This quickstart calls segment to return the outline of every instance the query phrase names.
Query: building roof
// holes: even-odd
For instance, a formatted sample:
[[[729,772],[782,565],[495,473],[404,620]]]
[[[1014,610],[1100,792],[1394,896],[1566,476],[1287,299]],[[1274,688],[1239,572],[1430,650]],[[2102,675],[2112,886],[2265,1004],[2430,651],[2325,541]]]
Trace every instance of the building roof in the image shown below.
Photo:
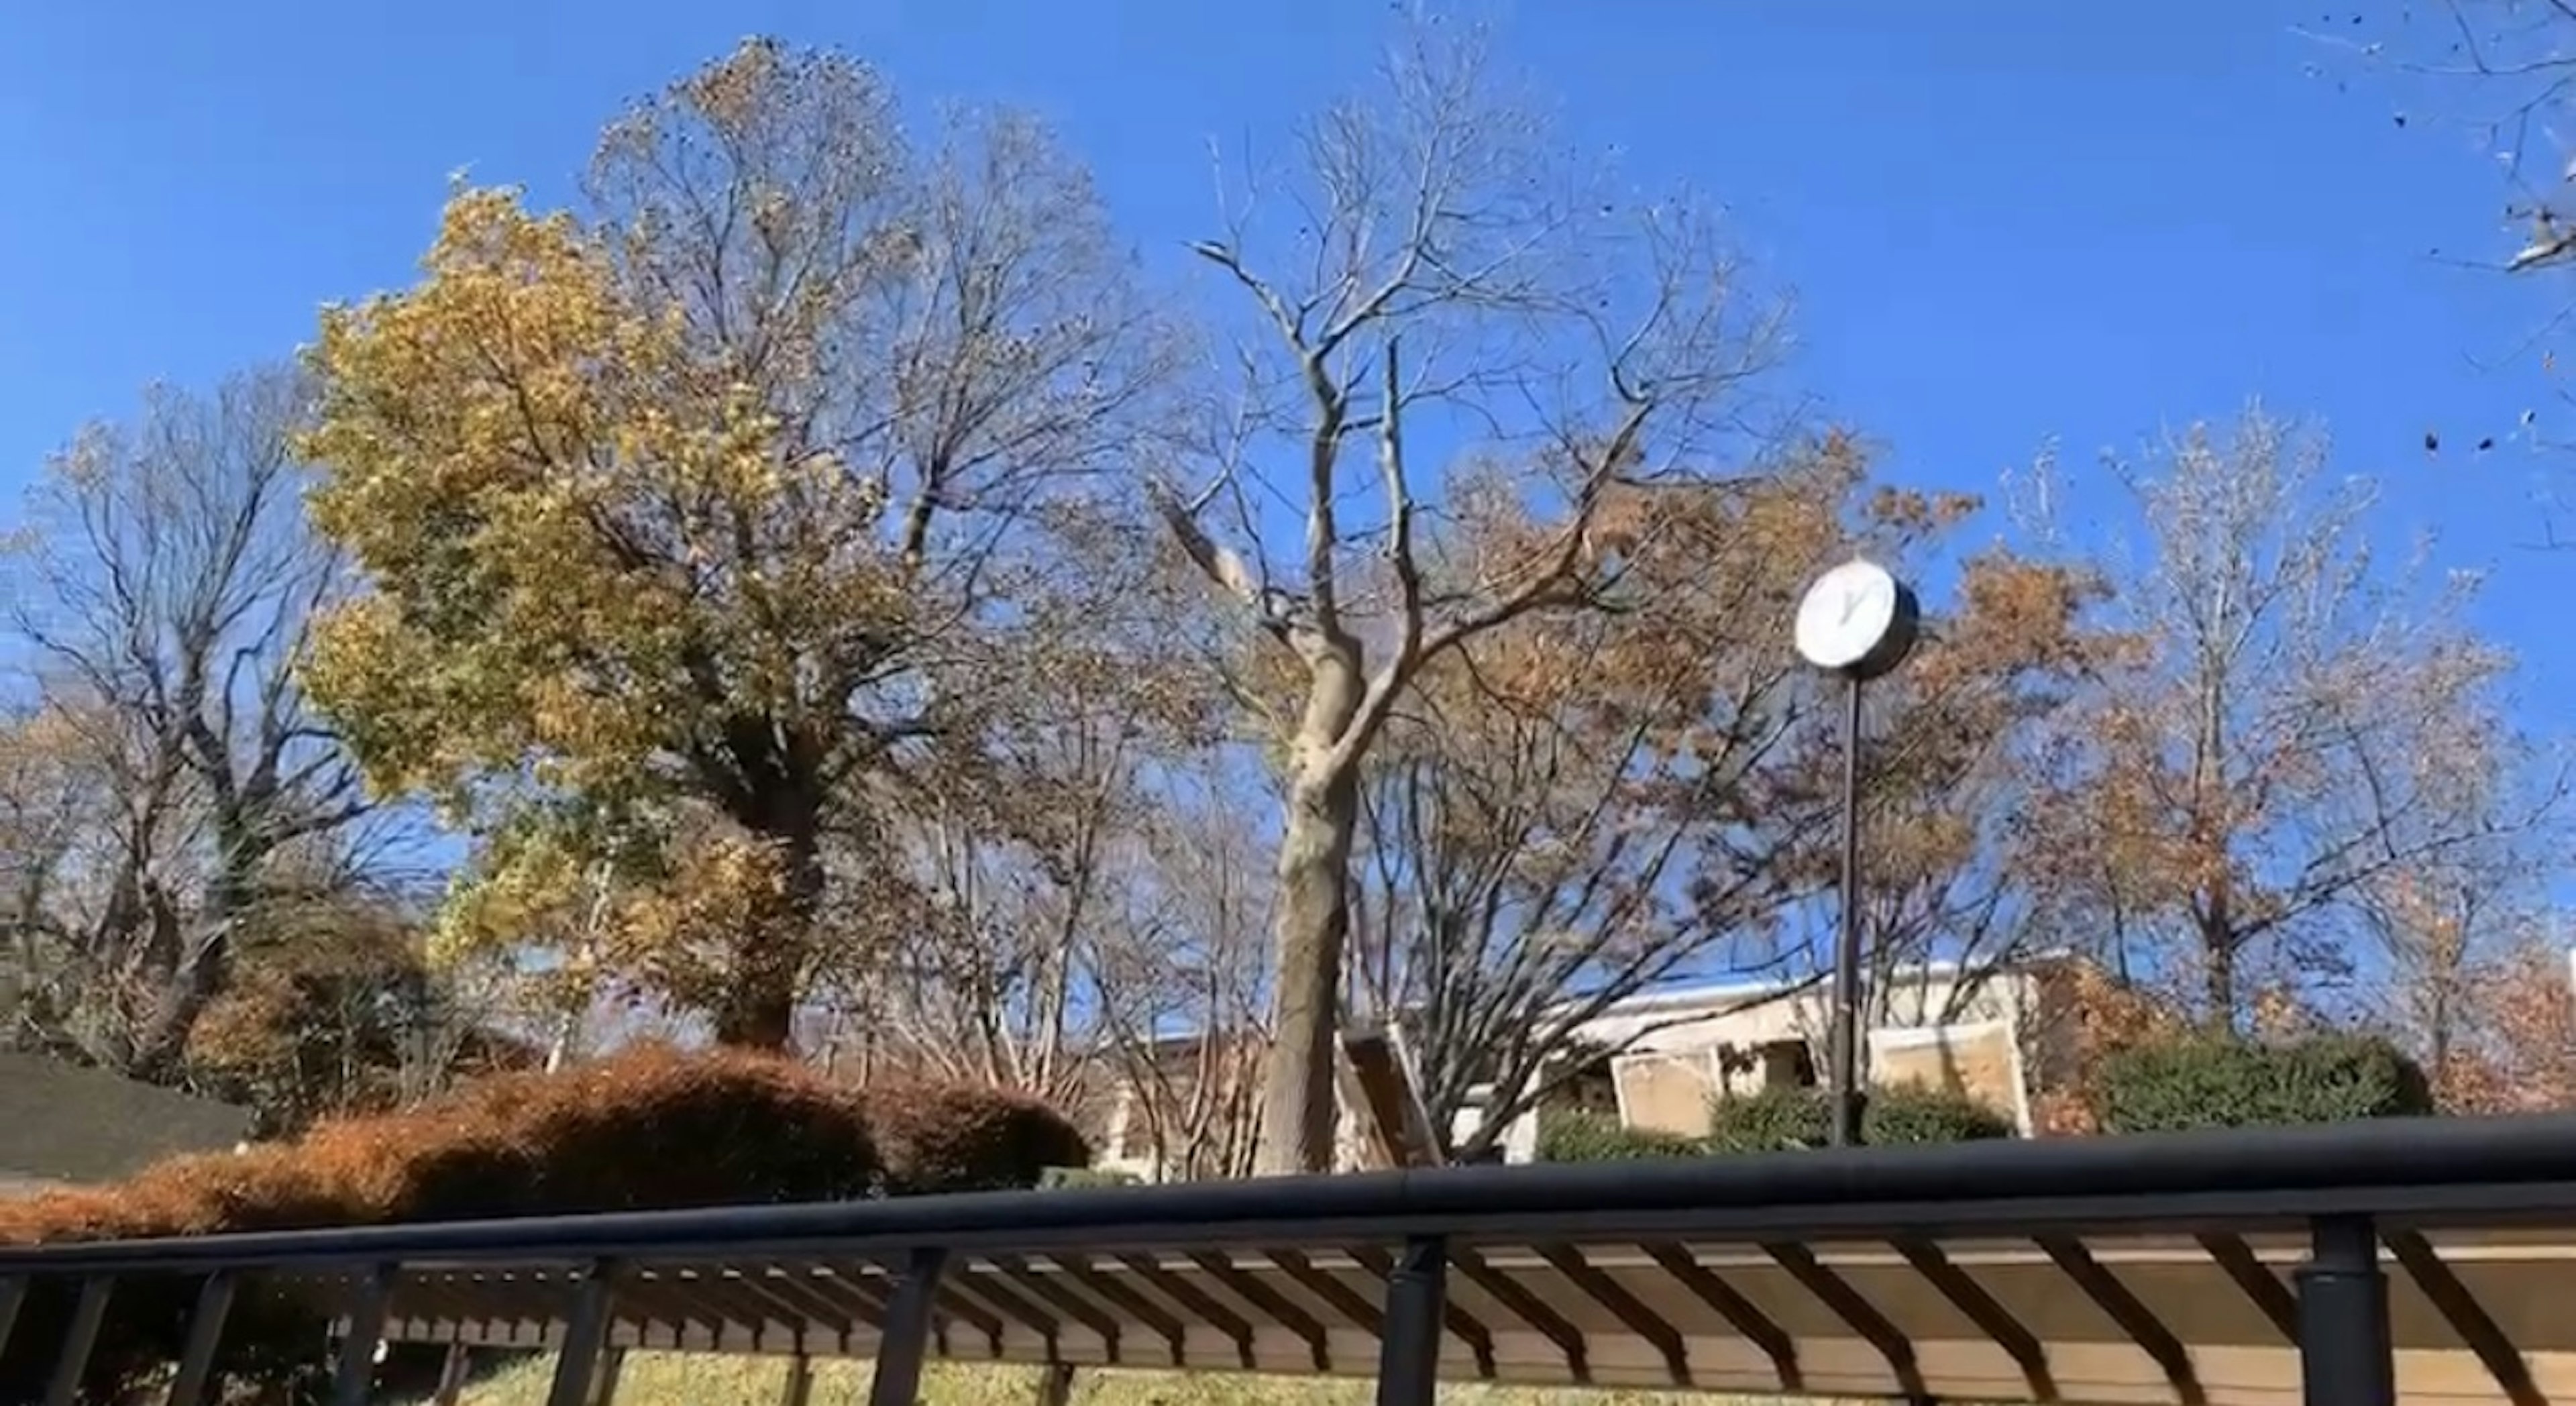
[[[250,1136],[253,1114],[247,1109],[139,1082],[107,1071],[82,1067],[41,1055],[0,1051],[0,1191],[45,1183],[93,1183],[117,1180],[169,1155],[232,1148]]]

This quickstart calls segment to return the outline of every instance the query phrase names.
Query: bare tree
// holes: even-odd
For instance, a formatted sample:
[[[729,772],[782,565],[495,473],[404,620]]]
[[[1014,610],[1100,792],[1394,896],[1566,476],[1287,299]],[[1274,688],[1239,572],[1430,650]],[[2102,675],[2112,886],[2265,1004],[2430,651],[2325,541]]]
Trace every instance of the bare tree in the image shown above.
[[[1163,488],[1158,503],[1179,544],[1294,665],[1297,719],[1282,748],[1286,778],[1272,943],[1272,1047],[1264,1079],[1260,1167],[1268,1173],[1325,1167],[1333,1144],[1335,1028],[1363,763],[1392,709],[1426,665],[1463,642],[1532,612],[1581,605],[1603,564],[1586,548],[1603,500],[1619,485],[1673,480],[1704,472],[1738,405],[1732,392],[1763,364],[1774,343],[1772,314],[1744,299],[1709,221],[1690,209],[1592,185],[1585,163],[1557,159],[1527,110],[1497,98],[1474,35],[1415,22],[1379,76],[1376,102],[1332,107],[1301,133],[1302,170],[1279,191],[1253,180],[1224,234],[1194,249],[1248,299],[1257,329],[1239,349],[1243,378],[1204,478]],[[1482,438],[1509,470],[1491,493],[1547,506],[1545,526],[1508,550],[1431,569],[1424,523],[1475,509],[1460,472],[1416,461],[1462,434]],[[1302,227],[1291,242],[1266,246],[1254,217],[1264,202]],[[1260,466],[1272,454],[1295,462],[1275,480]],[[1300,525],[1277,534],[1282,499]]]
[[[1096,1006],[1089,1036],[1102,1081],[1114,1084],[1126,1106],[1126,1150],[1140,1148],[1167,1173],[1186,1178],[1242,1176],[1254,1169],[1261,1062],[1270,1042],[1261,1001],[1265,965],[1262,938],[1271,896],[1257,861],[1262,842],[1240,801],[1250,786],[1218,764],[1171,772],[1152,818],[1142,827],[1134,881],[1121,889],[1117,914],[1086,953]]]
[[[208,397],[155,388],[132,425],[92,427],[52,461],[23,550],[10,619],[33,649],[49,739],[96,790],[90,820],[99,827],[77,856],[78,879],[18,916],[23,936],[46,939],[58,959],[46,1007],[91,1058],[146,1078],[172,1078],[196,1021],[227,984],[241,934],[275,905],[294,903],[347,875],[369,807],[339,742],[309,714],[297,680],[311,619],[344,585],[341,556],[307,529],[301,497],[307,476],[291,445],[309,402],[300,376],[281,369],[237,377]],[[315,869],[316,846],[342,858]],[[293,851],[306,861],[282,870],[276,861]]]
[[[1096,700],[1059,695],[1052,723],[1006,766],[1013,779],[1009,796],[953,797],[922,826],[927,899],[914,940],[866,982],[871,1013],[911,1063],[953,1079],[1020,1089],[1052,1099],[1070,1100],[1087,1075],[1085,1008],[1099,1004],[1090,986],[1094,949],[1121,906],[1121,886],[1131,883],[1140,768],[1147,760],[1146,725],[1132,715],[1086,706]]]
[[[2496,698],[2512,660],[2468,628],[2459,615],[2476,580],[2459,574],[2427,591],[2410,571],[2381,569],[2367,541],[2368,482],[2328,479],[2323,435],[2251,409],[2226,436],[2197,428],[2166,449],[2149,469],[2114,466],[2144,515],[2146,549],[2133,569],[2116,573],[2118,617],[2136,643],[2090,709],[2094,775],[2069,797],[2052,845],[2063,863],[2092,877],[2074,886],[2135,949],[2123,964],[2189,990],[2209,1022],[2232,1026],[2257,984],[2311,984],[2349,965],[2359,907],[2377,882],[2439,866],[2543,821],[2564,794],[2564,776],[2545,773],[2534,786],[2497,787],[2516,745]]]
[[[2539,315],[2510,343],[2469,348],[2473,360],[2518,374],[2537,369],[2562,400],[2571,399],[2563,341],[2576,312],[2559,279],[2576,255],[2576,65],[2576,9],[2559,0],[2430,0],[2345,14],[2303,29],[2316,55],[2308,70],[2345,88],[2360,76],[2386,104],[2384,119],[2417,134],[2439,133],[2491,161],[2499,183],[2495,237],[2429,250],[2433,259],[2481,273],[2521,277],[2547,293]],[[2569,434],[2539,407],[2525,407],[2517,422],[2426,427],[2425,452],[2454,457],[2516,443],[2538,450],[2565,450]],[[2550,485],[2541,491],[2540,545],[2565,546],[2564,490]]]
[[[1666,980],[1774,977],[1747,1005],[1788,997],[1826,968],[1823,946],[1802,942],[1796,921],[1829,884],[1842,757],[1816,679],[1782,647],[1798,599],[1817,567],[1859,535],[1895,560],[1918,554],[1976,506],[1967,498],[1872,489],[1854,443],[1834,435],[1759,483],[1653,495],[1640,518],[1616,502],[1596,528],[1622,552],[1623,574],[1593,612],[1528,619],[1479,638],[1424,674],[1382,742],[1369,791],[1371,876],[1361,982],[1380,1010],[1412,1031],[1432,1121],[1445,1132],[1481,1087],[1482,1124],[1452,1151],[1471,1158],[1566,1079],[1661,1027],[1628,1021],[1619,1044],[1599,1043],[1599,1017]],[[2072,573],[1990,552],[1973,559],[1915,661],[1876,692],[1864,804],[1871,950],[1884,967],[1951,953],[1965,972],[1952,999],[1970,1000],[1982,975],[2019,952],[2021,875],[2008,831],[2037,777],[2019,763],[2082,678],[2081,610],[2091,597]]]
[[[1623,574],[1591,611],[1529,617],[1476,638],[1424,671],[1390,722],[1369,767],[1357,988],[1374,1013],[1407,1031],[1435,1137],[1449,1138],[1472,1103],[1483,1115],[1451,1155],[1481,1157],[1511,1123],[1603,1051],[1584,1043],[1589,1027],[1616,1003],[1675,977],[1709,977],[1776,965],[1779,915],[1812,878],[1795,860],[1831,815],[1806,801],[1800,726],[1815,699],[1781,640],[1808,572],[1843,539],[1839,510],[1859,483],[1859,458],[1837,439],[1806,465],[1758,483],[1612,503],[1597,532],[1623,549]]]
[[[2558,266],[2576,251],[2576,231],[2566,189],[2576,177],[2576,152],[2566,120],[2576,91],[2576,10],[2558,0],[2435,0],[2425,5],[2345,17],[2346,23],[2311,27],[2303,31],[2327,61],[2358,61],[2390,78],[2394,120],[2402,126],[2430,114],[2408,111],[2407,97],[2465,101],[2458,118],[2475,133],[2479,146],[2495,158],[2510,195],[2506,216],[2525,225],[2524,242],[2497,266],[2515,272]]]

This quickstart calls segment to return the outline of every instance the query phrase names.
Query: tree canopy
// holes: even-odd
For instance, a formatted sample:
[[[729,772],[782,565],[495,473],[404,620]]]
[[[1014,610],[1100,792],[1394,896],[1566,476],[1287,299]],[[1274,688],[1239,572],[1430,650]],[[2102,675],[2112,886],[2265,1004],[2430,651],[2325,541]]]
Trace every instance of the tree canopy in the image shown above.
[[[1743,249],[1720,193],[1645,190],[1543,120],[1473,27],[1410,17],[1366,85],[1219,174],[1220,205],[1179,247],[1134,247],[1077,154],[1030,114],[976,107],[914,115],[877,70],[843,54],[755,38],[612,115],[562,209],[518,186],[454,184],[414,277],[325,309],[301,361],[143,402],[67,439],[12,538],[11,689],[0,712],[0,1008],[10,1043],[257,1101],[275,1128],[416,1101],[470,1070],[566,1062],[651,1032],[797,1054],[827,1068],[1003,1084],[1117,1123],[1121,1145],[1191,1175],[1310,1169],[1335,1156],[1339,1035],[1361,1020],[1403,1032],[1443,1154],[1476,1158],[1653,1032],[1596,1042],[1597,1018],[1675,983],[1747,980],[1778,1001],[1819,982],[1838,904],[1860,913],[1874,971],[1955,962],[1937,1022],[2040,957],[2082,965],[2072,1046],[2095,1066],[2135,1048],[2333,1028],[2390,1040],[2449,1108],[2563,1103],[2570,1011],[2545,933],[2565,858],[2562,770],[2511,700],[2520,662],[2478,628],[2476,591],[2298,416],[2232,408],[2102,468],[2115,524],[2067,522],[2054,464],[1995,483],[1892,471],[1862,405],[1830,417],[1801,391],[1792,302]],[[1817,572],[1862,552],[1921,589],[1925,638],[1866,698],[1858,887],[1839,893],[1840,687],[1795,660],[1789,620]]]

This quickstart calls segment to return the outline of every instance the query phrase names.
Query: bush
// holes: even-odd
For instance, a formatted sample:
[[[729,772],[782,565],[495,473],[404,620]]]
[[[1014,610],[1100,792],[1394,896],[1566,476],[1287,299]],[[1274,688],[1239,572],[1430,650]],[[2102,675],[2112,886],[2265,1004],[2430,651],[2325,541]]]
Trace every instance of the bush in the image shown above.
[[[861,1097],[885,1167],[886,1189],[894,1195],[1036,1187],[1050,1167],[1086,1165],[1092,1153],[1086,1140],[1064,1116],[1035,1099],[968,1086],[940,1085],[897,1085],[868,1091]]]
[[[645,1046],[555,1074],[515,1073],[489,1077],[405,1114],[326,1123],[295,1143],[169,1160],[116,1187],[59,1191],[0,1203],[0,1245],[851,1198],[885,1193],[1035,1185],[1047,1165],[1088,1161],[1088,1148],[1064,1117],[1026,1098],[967,1088],[909,1088],[892,1095],[856,1094],[793,1060],[735,1051],[690,1052]],[[120,1280],[91,1364],[90,1396],[102,1400],[176,1356],[196,1287],[191,1280]],[[285,1296],[244,1293],[226,1336],[224,1370],[245,1379],[277,1381],[313,1367],[323,1320]],[[34,1398],[71,1310],[72,1286],[44,1283],[28,1299],[0,1357],[0,1401]]]
[[[1076,1189],[1143,1185],[1142,1179],[1134,1173],[1118,1169],[1068,1165],[1046,1167],[1037,1183],[1041,1189]]]
[[[1718,1099],[1712,1106],[1709,1150],[1718,1153],[1749,1153],[1820,1147],[1831,1143],[1832,1096],[1822,1088],[1786,1086],[1769,1088],[1749,1096]],[[1870,1145],[1905,1145],[2014,1137],[2014,1124],[1983,1104],[1958,1094],[1908,1084],[1872,1090],[1863,1114],[1863,1141]]]
[[[1614,1115],[1570,1111],[1546,1114],[1541,1120],[1536,1151],[1537,1160],[1552,1162],[1595,1162],[1697,1156],[1706,1153],[1700,1140],[1666,1131],[1626,1127]]]
[[[2144,1132],[2194,1128],[2311,1123],[2431,1113],[2433,1101],[2422,1069],[2391,1043],[2373,1036],[2338,1034],[2265,1045],[2225,1036],[2198,1036],[2132,1048],[2105,1059],[2094,1084],[2095,1115],[2105,1132]]]

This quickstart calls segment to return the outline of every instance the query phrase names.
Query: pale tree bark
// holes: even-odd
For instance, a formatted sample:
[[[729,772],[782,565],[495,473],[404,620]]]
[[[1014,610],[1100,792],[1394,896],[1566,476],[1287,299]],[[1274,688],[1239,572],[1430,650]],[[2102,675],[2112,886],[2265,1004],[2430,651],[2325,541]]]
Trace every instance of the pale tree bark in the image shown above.
[[[1180,547],[1294,663],[1297,722],[1278,750],[1285,774],[1272,935],[1272,1043],[1263,1084],[1259,1169],[1271,1174],[1328,1167],[1335,1123],[1334,1039],[1348,928],[1349,866],[1360,821],[1359,769],[1389,712],[1425,664],[1466,640],[1534,611],[1581,605],[1608,564],[1587,549],[1601,501],[1618,485],[1708,472],[1716,433],[1739,428],[1732,390],[1762,365],[1774,331],[1767,312],[1747,314],[1711,226],[1687,209],[1595,185],[1585,162],[1556,159],[1525,109],[1497,99],[1474,34],[1417,21],[1381,76],[1376,103],[1331,108],[1301,134],[1305,161],[1285,202],[1304,227],[1291,245],[1264,256],[1251,212],[1194,251],[1248,298],[1255,331],[1240,353],[1246,379],[1197,487],[1165,486],[1157,502]],[[1426,513],[1471,514],[1477,473],[1499,494],[1546,502],[1547,526],[1506,552],[1438,555],[1421,530]],[[1490,460],[1426,478],[1408,435],[1418,419],[1427,444],[1449,436],[1485,446]],[[1262,503],[1293,502],[1300,527],[1272,553]],[[1273,454],[1293,461],[1294,473],[1274,483],[1260,467]]]

